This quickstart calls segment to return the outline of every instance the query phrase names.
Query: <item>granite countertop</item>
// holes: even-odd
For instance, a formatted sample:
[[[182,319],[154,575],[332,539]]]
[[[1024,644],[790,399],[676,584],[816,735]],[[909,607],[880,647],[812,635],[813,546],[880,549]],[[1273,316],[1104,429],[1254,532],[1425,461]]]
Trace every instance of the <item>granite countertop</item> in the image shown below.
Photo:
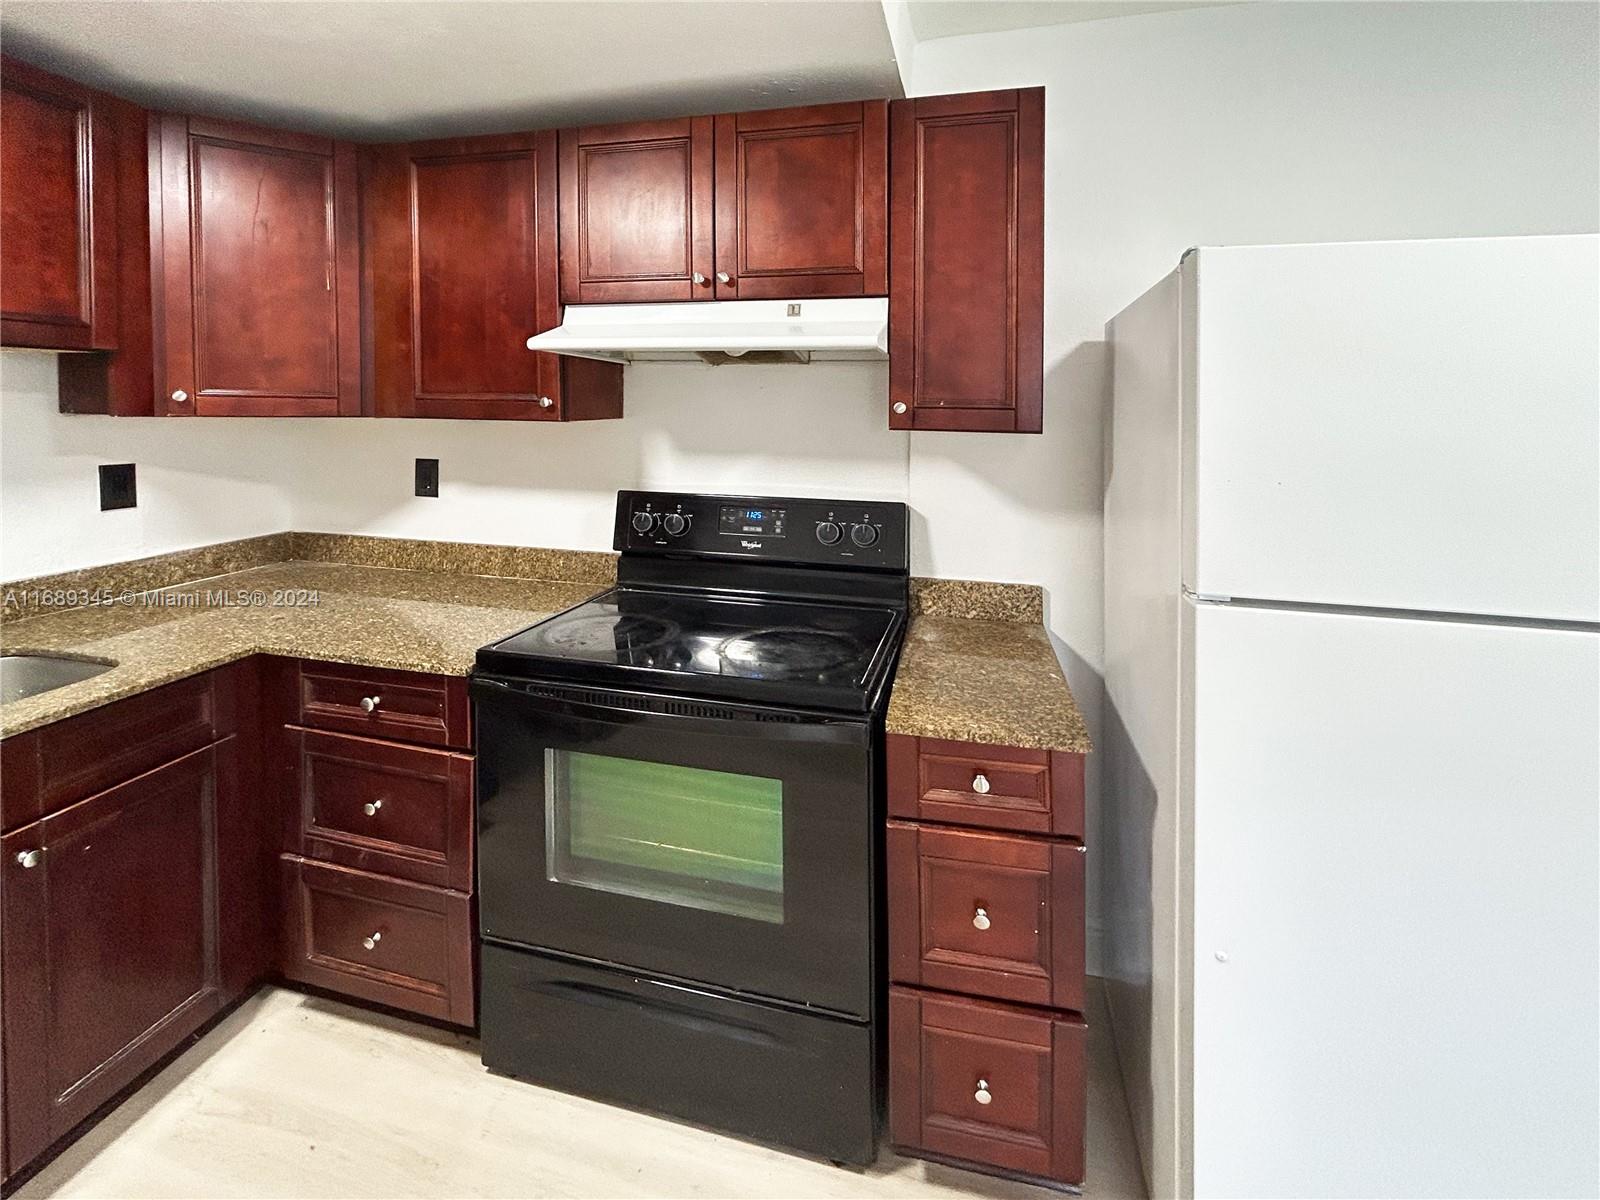
[[[464,675],[472,669],[476,649],[601,591],[604,584],[556,582],[321,562],[293,561],[238,571],[134,596],[130,601],[39,614],[0,622],[0,647],[5,653],[44,652],[116,662],[117,666],[87,680],[0,705],[0,738],[21,732],[259,653],[440,674]],[[244,602],[221,603],[222,593]]]
[[[891,697],[887,721],[888,732],[943,739],[1087,753],[1093,748],[1087,728],[1063,675],[1048,635],[1041,622],[919,614],[911,621]]]
[[[0,738],[18,733],[259,653],[449,675],[467,675],[479,648],[603,590],[614,580],[615,558],[595,553],[289,532],[7,585],[0,651],[56,653],[117,664],[96,677],[0,706]],[[886,721],[890,733],[1085,753],[1091,749],[1088,733],[1043,626],[1043,590],[1030,585],[913,579],[911,619]],[[64,610],[41,607],[40,594],[79,590],[120,597],[114,602]]]

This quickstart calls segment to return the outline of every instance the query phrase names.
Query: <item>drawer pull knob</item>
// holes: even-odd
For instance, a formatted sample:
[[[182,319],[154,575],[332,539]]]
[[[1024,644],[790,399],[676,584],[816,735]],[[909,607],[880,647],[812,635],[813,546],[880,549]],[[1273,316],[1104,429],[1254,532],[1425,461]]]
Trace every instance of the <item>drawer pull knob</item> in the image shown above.
[[[972,784],[972,790],[979,794],[988,794],[991,789],[991,785],[985,774],[979,773],[974,776]]]
[[[977,907],[974,914],[972,921],[973,926],[980,931],[987,931],[991,926],[991,921],[984,907]]]
[[[991,1103],[992,1097],[987,1080],[979,1078],[974,1096],[974,1100],[981,1105],[987,1105]]]
[[[375,931],[363,939],[362,946],[369,951],[374,950],[382,937],[382,932],[381,931]]]
[[[363,711],[370,714],[378,708],[381,701],[381,697],[377,695],[361,698],[360,706]]]
[[[383,801],[381,799],[363,804],[363,813],[369,817],[375,816],[383,805]]]
[[[38,849],[20,851],[14,856],[23,869],[31,869],[39,865],[42,858],[42,851]]]

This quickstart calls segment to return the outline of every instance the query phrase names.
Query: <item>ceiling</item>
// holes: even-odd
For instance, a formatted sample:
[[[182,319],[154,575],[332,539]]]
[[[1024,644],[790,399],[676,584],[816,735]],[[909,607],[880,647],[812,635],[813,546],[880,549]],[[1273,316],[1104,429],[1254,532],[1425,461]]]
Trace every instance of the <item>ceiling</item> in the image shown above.
[[[908,0],[908,10],[912,29],[919,42],[947,37],[1129,16],[1236,2],[1232,0]]]
[[[773,107],[903,93],[880,0],[696,0],[692,3],[574,0],[504,3],[469,0],[304,0],[298,3],[249,0],[6,0],[0,8],[0,43],[8,53],[153,106],[247,118],[355,138],[377,140],[512,130],[622,119]]]

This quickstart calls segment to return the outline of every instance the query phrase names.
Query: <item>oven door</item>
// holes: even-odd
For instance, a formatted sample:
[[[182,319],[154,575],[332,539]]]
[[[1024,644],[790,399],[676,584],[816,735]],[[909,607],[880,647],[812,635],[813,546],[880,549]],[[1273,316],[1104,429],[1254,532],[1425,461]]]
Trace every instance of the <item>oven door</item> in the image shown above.
[[[864,1019],[872,1015],[875,831],[872,736],[866,720],[777,713],[760,708],[481,678],[473,682],[477,727],[479,926],[484,939],[556,951],[752,995],[790,1001]]]

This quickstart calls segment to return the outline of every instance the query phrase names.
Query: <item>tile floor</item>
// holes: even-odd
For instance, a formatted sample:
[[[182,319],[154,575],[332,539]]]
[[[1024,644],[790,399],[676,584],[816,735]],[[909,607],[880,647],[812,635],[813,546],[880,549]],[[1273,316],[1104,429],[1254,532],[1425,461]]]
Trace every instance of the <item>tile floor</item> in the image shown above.
[[[973,1197],[1044,1200],[1055,1192],[889,1154],[865,1173],[844,1170],[690,1127],[488,1075],[480,1066],[474,1039],[283,989],[266,989],[246,1003],[17,1192],[18,1200],[48,1197],[606,1197]],[[1144,1192],[1106,1025],[1103,995],[1092,981],[1088,1196],[1098,1200],[1143,1200]]]

